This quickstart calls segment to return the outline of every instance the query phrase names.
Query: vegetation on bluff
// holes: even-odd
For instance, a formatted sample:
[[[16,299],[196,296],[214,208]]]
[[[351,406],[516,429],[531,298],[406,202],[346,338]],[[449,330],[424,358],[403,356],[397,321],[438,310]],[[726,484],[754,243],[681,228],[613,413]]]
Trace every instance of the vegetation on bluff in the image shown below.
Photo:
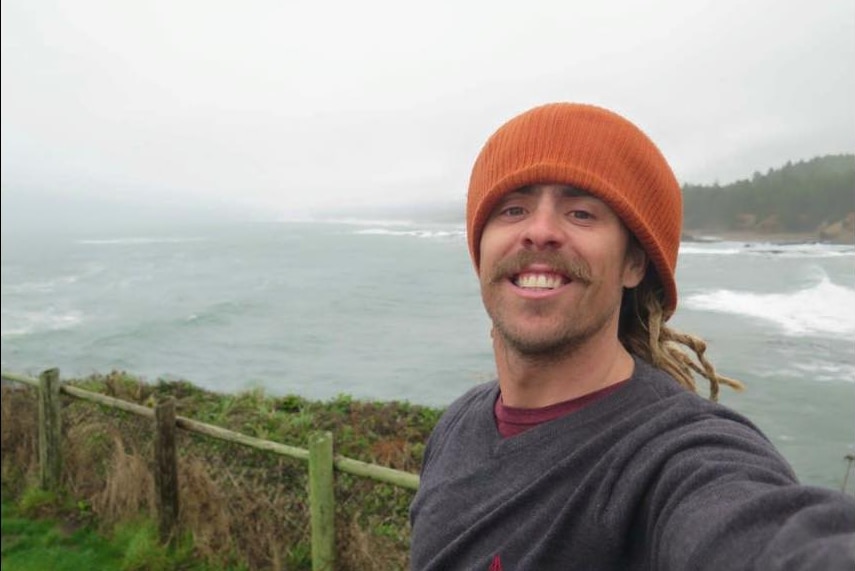
[[[752,177],[724,186],[714,185],[708,186],[687,184],[683,186],[684,206],[684,225],[689,232],[704,231],[750,231],[760,233],[798,233],[814,235],[816,239],[843,242],[855,242],[855,154],[825,156],[795,163],[790,162],[778,169],[771,169],[766,173],[755,172]]]
[[[305,462],[179,431],[179,463],[180,529],[189,536],[181,544],[186,551],[189,542],[194,557],[218,567],[254,569],[310,569],[310,533],[308,503],[308,469]],[[425,441],[442,411],[403,402],[358,402],[345,395],[323,403],[292,396],[272,397],[259,390],[227,395],[208,392],[185,382],[146,383],[120,371],[69,382],[75,386],[146,406],[174,396],[179,415],[268,440],[305,448],[309,433],[324,429],[334,433],[336,454],[416,473],[420,470]],[[153,427],[150,420],[105,407],[63,396],[63,490],[72,505],[84,505],[105,536],[140,518],[154,518]],[[413,491],[338,472],[335,477],[337,569],[406,569],[409,544],[408,508]],[[2,389],[2,472],[4,499],[19,498],[38,480],[36,391],[6,384]]]

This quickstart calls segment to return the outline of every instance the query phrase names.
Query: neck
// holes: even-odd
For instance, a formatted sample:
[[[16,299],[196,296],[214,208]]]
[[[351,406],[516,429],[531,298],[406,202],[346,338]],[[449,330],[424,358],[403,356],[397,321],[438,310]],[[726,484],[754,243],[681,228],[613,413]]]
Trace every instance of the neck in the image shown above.
[[[615,336],[609,336],[603,339],[589,339],[583,344],[562,355],[536,356],[522,355],[505,343],[501,335],[495,333],[493,343],[500,387],[504,405],[520,408],[538,408],[580,397],[629,378],[634,371],[634,362],[631,356]]]

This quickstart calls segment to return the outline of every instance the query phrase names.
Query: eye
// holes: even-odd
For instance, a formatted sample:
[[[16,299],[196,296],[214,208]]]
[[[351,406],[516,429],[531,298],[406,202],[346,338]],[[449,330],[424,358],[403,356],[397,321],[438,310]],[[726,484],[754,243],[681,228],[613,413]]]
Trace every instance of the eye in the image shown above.
[[[591,212],[584,210],[573,210],[569,212],[569,216],[574,219],[579,220],[591,220],[595,217]]]
[[[500,211],[501,216],[512,217],[518,217],[524,215],[525,209],[521,206],[517,206],[511,205],[513,206],[507,206]]]

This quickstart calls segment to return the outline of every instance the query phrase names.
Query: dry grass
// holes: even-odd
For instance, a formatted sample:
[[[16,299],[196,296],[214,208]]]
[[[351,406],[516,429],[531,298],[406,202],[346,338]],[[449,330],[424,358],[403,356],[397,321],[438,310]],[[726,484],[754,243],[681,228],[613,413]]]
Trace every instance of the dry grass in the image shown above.
[[[181,532],[192,534],[197,555],[224,566],[244,565],[250,569],[310,569],[310,544],[307,467],[303,462],[192,434],[179,432],[179,516]],[[146,385],[120,372],[85,381],[77,385],[131,401],[149,404],[168,395],[178,398],[179,414],[289,444],[305,447],[305,438],[310,430],[331,430],[336,436],[338,453],[408,471],[418,471],[425,437],[435,416],[404,405],[353,402],[345,397],[329,403],[310,403],[292,396],[273,400],[256,391],[243,395],[220,396],[206,393],[186,383]],[[155,516],[152,421],[63,396],[63,484],[70,497],[89,505],[105,531],[142,515]],[[405,569],[408,565],[409,530],[406,511],[413,492],[338,473],[336,479],[337,568],[345,570]],[[34,390],[2,387],[2,469],[4,490],[20,491],[37,478],[37,413]]]
[[[0,436],[0,454],[2,454],[2,479],[4,493],[7,489],[16,495],[22,492],[27,482],[35,481],[38,476],[38,420],[37,404],[34,391],[16,386],[3,384],[2,389],[2,398],[0,398],[0,425],[2,429]]]
[[[106,525],[113,525],[124,520],[129,514],[154,513],[156,503],[154,477],[147,460],[135,448],[133,443],[128,443],[129,449],[125,449],[126,443],[121,437],[116,437],[105,475],[104,488],[90,499],[94,511]],[[91,477],[91,473],[84,476]]]

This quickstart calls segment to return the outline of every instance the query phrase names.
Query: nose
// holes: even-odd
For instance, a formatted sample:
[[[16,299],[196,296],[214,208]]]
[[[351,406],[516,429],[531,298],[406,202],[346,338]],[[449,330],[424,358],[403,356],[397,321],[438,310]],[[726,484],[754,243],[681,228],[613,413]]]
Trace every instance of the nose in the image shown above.
[[[528,249],[541,250],[558,249],[563,245],[565,238],[560,212],[550,204],[541,203],[535,211],[529,216],[522,234],[523,245]]]

